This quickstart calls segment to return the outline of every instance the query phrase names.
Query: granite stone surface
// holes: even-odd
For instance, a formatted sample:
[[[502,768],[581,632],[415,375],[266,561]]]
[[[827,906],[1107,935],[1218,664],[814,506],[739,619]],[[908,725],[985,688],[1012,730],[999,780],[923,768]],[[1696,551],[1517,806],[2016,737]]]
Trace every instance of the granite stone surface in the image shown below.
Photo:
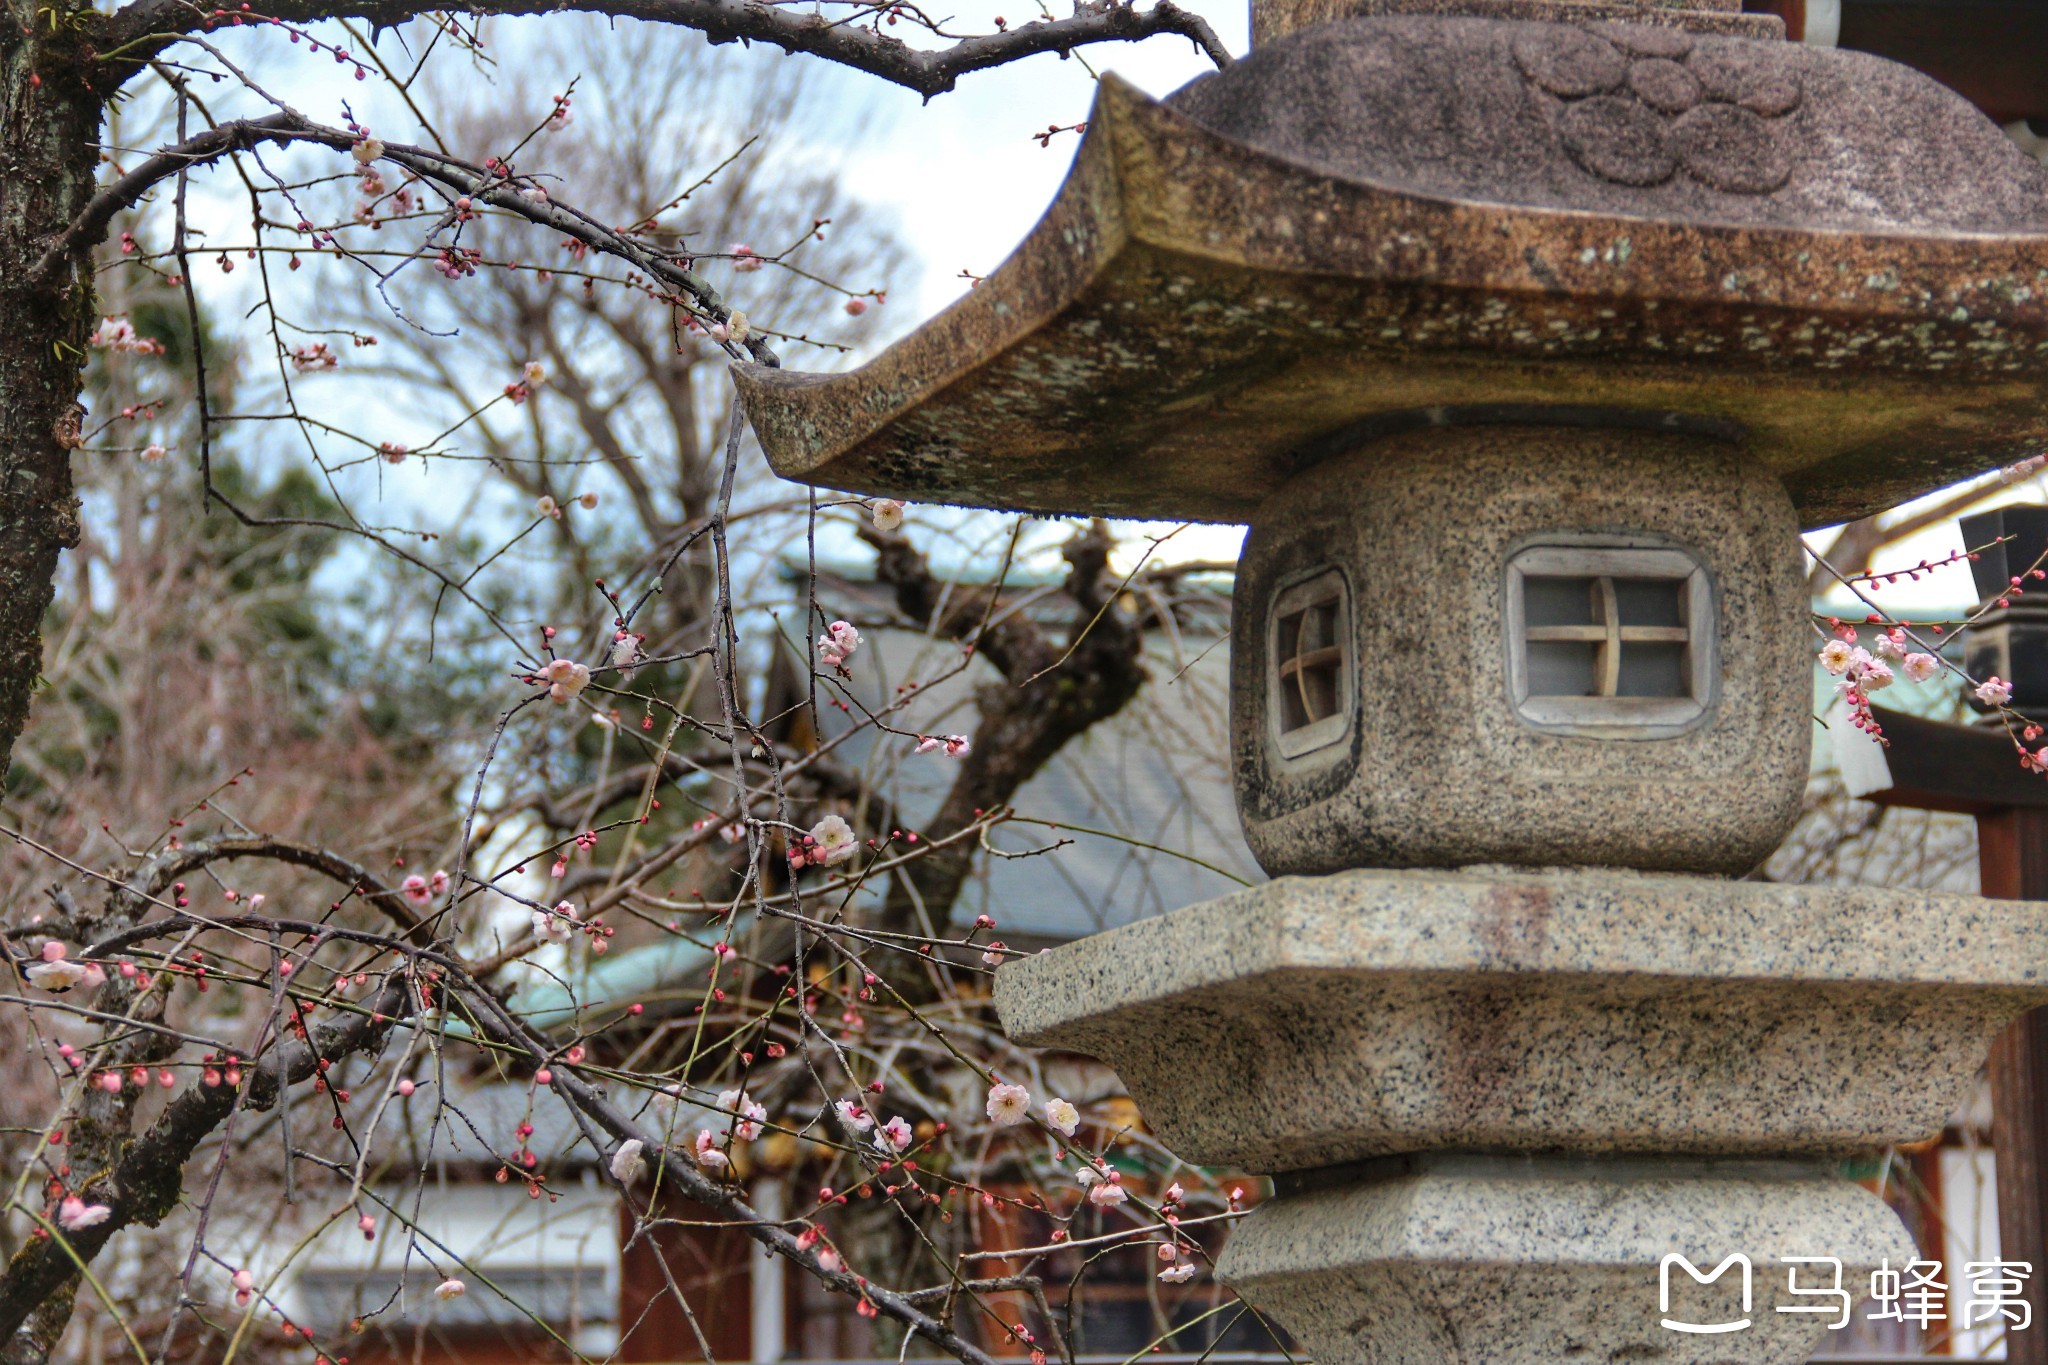
[[[1775,850],[1798,815],[1810,757],[1810,648],[1801,636],[1808,607],[1793,510],[1780,482],[1723,441],[1668,432],[1475,425],[1381,437],[1310,467],[1260,505],[1237,566],[1232,667],[1233,772],[1248,844],[1269,873],[1325,873],[1348,867],[1496,863],[1615,866],[1744,874]],[[1636,740],[1625,730],[1557,734],[1525,722],[1510,698],[1503,573],[1511,554],[1530,544],[1572,544],[1585,541],[1680,548],[1706,569],[1714,602],[1714,673],[1703,713],[1680,733]],[[1271,713],[1277,680],[1267,616],[1284,586],[1333,565],[1349,578],[1352,725],[1343,738],[1290,758],[1280,747]]]
[[[2048,1002],[2048,905],[1870,888],[1803,887],[1648,874],[1473,869],[1464,872],[1362,871],[1281,880],[1011,962],[995,974],[996,1003],[1006,1032],[1023,1042],[1093,1055],[1116,1069],[1162,1142],[1185,1159],[1264,1172],[1301,1170],[1433,1148],[1596,1153],[1841,1154],[1932,1137],[1960,1101],[1998,1030],[2027,1008]]]
[[[1061,195],[1011,259],[950,309],[861,368],[832,376],[738,366],[746,410],[777,473],[803,482],[914,499],[1039,511],[1248,522],[1269,490],[1357,432],[1504,421],[1713,431],[1786,482],[1802,526],[1849,520],[2048,446],[2048,174],[1959,96],[1907,68],[1865,55],[1639,23],[1561,23],[1397,13],[1327,23],[1274,42],[1159,103],[1107,77]]]
[[[1859,1303],[1882,1261],[1897,1270],[1918,1253],[1892,1210],[1859,1185],[1787,1163],[1574,1161],[1440,1157],[1411,1160],[1267,1203],[1235,1231],[1219,1265],[1219,1276],[1294,1332],[1319,1365],[1559,1365],[1563,1362],[1659,1362],[1663,1365],[1793,1365],[1808,1359],[1844,1305],[1836,1296],[1790,1292],[1836,1286]],[[1665,1256],[1682,1255],[1707,1277],[1733,1252],[1750,1258],[1749,1302],[1742,1301],[1740,1264],[1703,1286]],[[1663,1326],[1666,1320],[1696,1326],[1748,1323],[1728,1333],[1687,1333]],[[1792,1257],[1832,1257],[1842,1267],[1795,1263]],[[1671,1280],[1666,1308],[1659,1274]]]
[[[1784,21],[1774,14],[1743,14],[1740,0],[1252,0],[1250,33],[1255,47],[1325,23],[1351,18],[1391,14],[1421,14],[1577,23],[1608,21],[1778,41],[1785,36]]]

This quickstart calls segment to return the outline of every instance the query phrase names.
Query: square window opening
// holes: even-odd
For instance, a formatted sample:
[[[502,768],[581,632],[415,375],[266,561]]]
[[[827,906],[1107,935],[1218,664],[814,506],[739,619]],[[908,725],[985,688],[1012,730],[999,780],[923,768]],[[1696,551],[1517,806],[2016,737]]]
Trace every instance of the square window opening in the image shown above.
[[[1543,728],[1604,733],[1671,734],[1703,713],[1712,689],[1711,658],[1714,647],[1711,592],[1705,572],[1692,556],[1679,550],[1589,544],[1533,547],[1510,559],[1507,606],[1511,696],[1521,717]]]
[[[1277,741],[1283,757],[1293,757],[1336,741],[1348,730],[1351,689],[1350,637],[1347,596],[1343,577],[1333,570],[1283,590],[1274,601],[1270,695]]]

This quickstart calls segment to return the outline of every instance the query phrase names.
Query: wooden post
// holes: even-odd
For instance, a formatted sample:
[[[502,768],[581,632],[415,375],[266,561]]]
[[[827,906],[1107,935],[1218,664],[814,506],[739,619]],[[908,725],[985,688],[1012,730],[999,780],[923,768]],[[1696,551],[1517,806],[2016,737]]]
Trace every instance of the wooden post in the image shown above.
[[[2001,730],[1943,723],[1875,707],[1890,746],[1883,751],[1884,782],[1860,794],[1880,804],[1972,814],[1978,822],[1981,893],[1991,899],[2048,900],[2048,782],[2019,768],[2010,738]],[[1989,1063],[2001,1260],[2027,1262],[2033,1269],[2023,1285],[2034,1318],[2027,1330],[2007,1334],[2008,1365],[2048,1365],[2048,1009],[2034,1011],[2013,1024],[1994,1044]],[[1955,1284],[1957,1267],[1950,1267],[1951,1302],[1963,1302]]]
[[[2048,1204],[2048,1009],[2039,1009],[2016,1021],[1994,1044],[1988,1069],[1993,1105],[1993,1132],[2001,1259],[2031,1262],[2034,1271],[2025,1283],[2034,1321],[2027,1331],[2007,1333],[2007,1365],[2048,1365]],[[2048,809],[2011,808],[1978,815],[1981,889],[1986,897],[2048,901]]]

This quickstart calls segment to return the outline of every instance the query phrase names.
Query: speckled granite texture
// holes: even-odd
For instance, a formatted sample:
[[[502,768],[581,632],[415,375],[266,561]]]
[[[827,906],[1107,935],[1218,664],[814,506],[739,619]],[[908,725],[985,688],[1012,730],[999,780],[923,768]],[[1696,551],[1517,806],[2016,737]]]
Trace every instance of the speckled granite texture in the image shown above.
[[[1735,1154],[1836,1154],[1932,1136],[1962,1097],[1996,1032],[2025,1009],[2048,1002],[2048,905],[1919,892],[1804,887],[1624,873],[1351,871],[1321,878],[1289,878],[1062,946],[1000,969],[995,1002],[1011,1037],[1099,1057],[1117,1070],[1160,1138],[1186,1160],[1270,1172],[1322,1167],[1390,1153],[1432,1149]]]
[[[1797,819],[1809,767],[1811,647],[1801,635],[1808,606],[1794,513],[1782,485],[1723,441],[1663,432],[1479,425],[1390,435],[1320,462],[1262,503],[1238,563],[1234,616],[1240,647],[1232,652],[1233,773],[1248,844],[1269,873],[1325,873],[1348,867],[1491,863],[1599,865],[1743,874],[1770,855]],[[1567,543],[1587,533],[1685,550],[1707,570],[1716,600],[1719,669],[1705,714],[1676,737],[1624,740],[1543,732],[1520,720],[1510,701],[1503,607],[1505,563],[1527,544]],[[1282,757],[1268,715],[1271,672],[1267,619],[1276,589],[1332,565],[1345,571],[1351,595],[1354,723],[1344,740],[1293,758]]]
[[[1395,14],[1416,14],[1582,23],[1606,20],[1771,40],[1784,38],[1784,21],[1774,14],[1744,14],[1738,0],[1536,0],[1252,0],[1251,35],[1254,46],[1270,43],[1306,28],[1347,18]]]
[[[1781,1307],[1822,1305],[1826,1299],[1788,1293],[1789,1256],[1832,1256],[1844,1262],[1839,1284],[1859,1301],[1883,1258],[1897,1269],[1918,1253],[1898,1218],[1875,1196],[1850,1182],[1785,1164],[1584,1162],[1451,1157],[1407,1162],[1347,1184],[1277,1199],[1235,1231],[1218,1268],[1221,1277],[1295,1333],[1319,1365],[1559,1365],[1563,1362],[1659,1361],[1660,1365],[1794,1365],[1810,1358],[1831,1315],[1778,1312]],[[1739,1265],[1704,1287],[1673,1266],[1669,1317],[1702,1326],[1748,1319],[1749,1328],[1723,1334],[1690,1334],[1664,1328],[1659,1279],[1663,1256],[1682,1254],[1705,1275],[1736,1251],[1752,1261],[1750,1311],[1742,1313]],[[1799,1266],[1800,1289],[1833,1283],[1827,1267]]]

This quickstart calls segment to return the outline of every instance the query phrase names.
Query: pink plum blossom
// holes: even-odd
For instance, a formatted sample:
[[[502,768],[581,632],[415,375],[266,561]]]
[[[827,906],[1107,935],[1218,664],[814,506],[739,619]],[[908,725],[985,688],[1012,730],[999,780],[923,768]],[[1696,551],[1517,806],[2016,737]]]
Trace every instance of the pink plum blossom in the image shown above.
[[[1030,1095],[1028,1089],[1021,1085],[997,1081],[988,1091],[985,1108],[988,1118],[998,1126],[1016,1126],[1028,1121],[1030,1110]]]
[[[2002,706],[2010,701],[2012,694],[2011,684],[1994,675],[1973,689],[1978,700],[1988,706]]]
[[[858,630],[850,623],[843,620],[837,620],[832,622],[818,639],[816,647],[822,664],[836,669],[844,667],[863,642]]]
[[[552,912],[537,910],[531,911],[531,922],[535,936],[545,941],[561,944],[567,944],[573,936],[579,919],[579,913],[573,903],[565,900],[558,903]]]
[[[694,1144],[695,1159],[700,1168],[715,1174],[725,1171],[731,1165],[728,1156],[721,1150],[717,1136],[708,1128],[698,1130]]]
[[[548,684],[548,696],[555,704],[564,705],[580,694],[589,683],[590,672],[587,666],[569,659],[557,658],[550,661],[541,671],[540,679]]]
[[[742,1091],[735,1089],[720,1092],[716,1098],[716,1105],[719,1109],[739,1115],[740,1120],[734,1127],[734,1136],[743,1141],[753,1141],[760,1135],[760,1124],[766,1120],[767,1114],[764,1107],[745,1096]]]
[[[57,1218],[58,1225],[65,1231],[75,1232],[87,1229],[105,1222],[111,1216],[111,1209],[105,1204],[93,1203],[89,1204],[79,1197],[65,1197],[60,1203]]]

